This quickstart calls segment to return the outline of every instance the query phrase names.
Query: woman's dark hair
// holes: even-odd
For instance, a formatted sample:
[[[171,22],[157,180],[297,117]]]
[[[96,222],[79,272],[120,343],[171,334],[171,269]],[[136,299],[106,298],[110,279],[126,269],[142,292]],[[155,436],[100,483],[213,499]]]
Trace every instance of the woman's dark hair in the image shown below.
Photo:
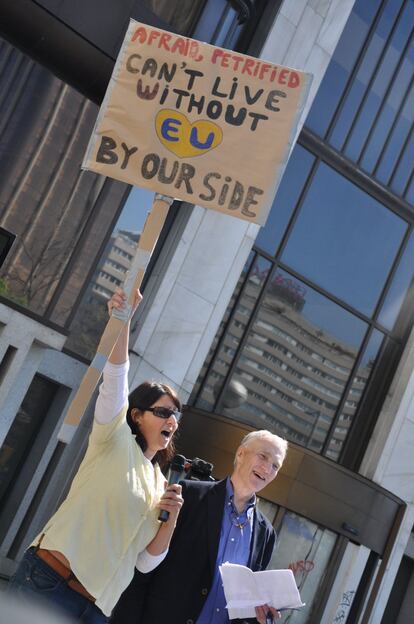
[[[137,443],[144,453],[147,447],[147,443],[144,436],[140,430],[138,425],[134,421],[131,415],[132,410],[136,408],[141,411],[144,411],[150,407],[161,397],[165,395],[169,396],[179,411],[181,411],[181,403],[176,393],[170,386],[160,383],[147,381],[141,384],[131,392],[128,398],[129,405],[126,416],[127,423],[135,437]],[[157,452],[152,460],[152,463],[158,463],[162,469],[168,465],[175,453],[175,447],[172,439],[166,448]]]

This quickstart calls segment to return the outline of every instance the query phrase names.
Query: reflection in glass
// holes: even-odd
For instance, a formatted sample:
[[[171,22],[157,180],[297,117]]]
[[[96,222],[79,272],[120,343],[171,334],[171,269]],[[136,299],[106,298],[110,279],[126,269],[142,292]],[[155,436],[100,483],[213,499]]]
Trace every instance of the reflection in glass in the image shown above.
[[[171,26],[171,30],[178,33],[187,34],[191,31],[193,24],[197,18],[199,12],[204,4],[204,0],[144,0],[144,3],[159,17]]]
[[[384,38],[389,34],[390,38],[385,43],[383,56],[378,58],[378,63],[373,69],[372,83],[368,85],[369,89],[365,95],[362,106],[358,112],[357,119],[353,126],[350,137],[348,137],[345,152],[351,160],[357,161],[359,157],[370,130],[375,121],[375,117],[382,103],[388,88],[392,88],[392,83],[396,76],[396,71],[401,61],[401,57],[410,38],[410,34],[412,30],[414,14],[414,7],[412,3],[406,3],[405,9],[398,19],[394,31],[389,32],[387,27]],[[391,27],[397,9],[401,7],[401,2],[390,1],[383,15],[390,9],[392,16],[388,23]],[[374,47],[378,36],[382,38],[379,27],[376,32],[377,37],[373,37],[372,44]]]
[[[338,461],[342,449],[350,428],[353,422],[355,414],[376,361],[384,336],[381,332],[374,330],[352,382],[337,424],[335,427],[326,452],[326,456],[333,460]]]
[[[95,120],[98,108],[74,89],[56,78],[47,70],[5,42],[0,40],[0,58],[2,64],[0,110],[0,212],[2,227],[17,235],[15,243],[2,268],[0,276],[0,289],[3,296],[62,326],[66,325],[109,228],[128,190],[126,185],[103,177],[88,171],[82,171],[80,167]]]
[[[378,7],[377,2],[370,0],[357,0],[336,49],[333,57],[328,67],[321,85],[318,90],[311,109],[306,121],[306,125],[319,135],[324,136],[343,93],[348,79],[356,61],[361,48],[365,40],[373,18]]]
[[[283,235],[288,222],[292,214],[315,159],[309,152],[300,146],[296,145],[291,155],[285,172],[278,190],[265,226],[261,228],[256,239],[256,246],[273,255],[275,254]]]
[[[404,196],[406,192],[406,189],[410,182],[413,171],[414,145],[414,134],[412,126],[411,128],[409,136],[404,148],[404,151],[392,177],[390,185],[393,191],[400,195]]]
[[[131,266],[137,247],[146,216],[151,207],[154,196],[153,192],[142,189],[134,188],[129,195],[112,234],[99,261],[96,269],[86,289],[81,302],[72,321],[70,334],[65,344],[65,349],[83,356],[88,359],[93,358],[101,336],[108,320],[107,303],[117,287],[121,287]]]
[[[366,94],[372,77],[375,73],[380,57],[384,50],[388,38],[396,18],[401,0],[393,0],[386,4],[379,20],[375,36],[371,39],[365,52],[360,65],[353,77],[352,84],[342,106],[340,114],[337,119],[329,141],[332,145],[338,149],[342,148],[353,123],[357,117],[358,109],[361,105]],[[362,4],[372,4],[359,0],[358,7]],[[366,136],[365,130],[362,136]]]
[[[278,269],[271,278],[266,288],[266,292],[230,380],[216,409],[227,416],[259,428],[266,428],[304,446],[320,451],[325,440],[366,330],[365,324],[285,272]],[[257,295],[257,285],[248,281],[245,291],[222,343],[222,350],[238,345],[242,337],[239,322],[245,327],[246,313],[251,314],[252,305]],[[223,350],[212,365],[210,381],[211,390],[216,397],[223,383]]]
[[[399,156],[402,150],[411,129],[413,121],[414,101],[414,88],[413,86],[408,94],[403,107],[394,126],[390,132],[386,146],[379,161],[375,176],[385,185],[389,184],[393,172],[398,161]]]
[[[71,332],[65,344],[65,349],[78,354],[90,360],[93,358],[100,339],[109,318],[106,304],[117,288],[121,287],[135,255],[140,235],[139,233],[125,230],[116,230],[108,243],[85,293],[71,325]]]
[[[256,238],[256,247],[271,257],[280,252],[284,270],[273,268],[263,294],[263,283],[245,282],[235,309],[230,306],[207,362],[197,383],[199,391],[198,405],[259,428],[267,428],[297,443],[338,461],[380,351],[384,334],[373,330],[356,373],[354,367],[369,325],[330,300],[331,296],[370,318],[374,318],[385,287],[390,288],[378,316],[380,323],[391,330],[413,278],[414,242],[409,244],[390,283],[399,251],[407,233],[408,223],[322,161],[316,168],[313,154],[299,146],[293,152],[266,225]],[[306,123],[312,131],[324,137],[333,119],[332,132],[325,139],[339,149],[348,146],[348,155],[362,158],[361,165],[387,183],[393,178],[394,186],[414,197],[414,181],[408,148],[413,152],[414,87],[412,83],[414,64],[414,3],[401,0],[356,0],[352,13],[314,102]],[[302,275],[327,294],[318,293],[299,279]],[[286,228],[294,214],[291,231],[286,236]],[[289,266],[298,277],[290,276]]]
[[[311,186],[304,200],[295,226],[282,255],[282,261],[309,278],[319,285],[367,315],[371,315],[383,288],[407,226],[406,222],[394,214],[373,198],[322,162],[315,175]]]
[[[300,592],[301,597],[306,606],[298,610],[282,612],[282,618],[277,621],[283,624],[303,624],[311,622],[312,607],[318,596],[318,589],[324,577],[336,540],[336,534],[292,512],[286,512],[279,532],[275,550],[268,569],[291,569],[294,574],[296,583]]]
[[[375,35],[371,40],[365,52],[361,63],[353,79],[352,85],[342,106],[341,112],[336,121],[329,142],[338,149],[342,148],[352,124],[357,116],[358,108],[362,103],[371,79],[375,71],[380,58],[386,45],[387,39],[390,33],[397,15],[400,4],[400,0],[394,0],[387,3],[380,17]],[[348,43],[348,47],[352,49],[353,33],[349,33]],[[363,4],[370,4],[372,8],[373,3],[366,3],[362,0],[358,1],[358,8]]]
[[[400,261],[389,290],[387,294],[378,317],[379,322],[388,329],[392,330],[408,290],[413,283],[414,273],[414,234],[411,234],[406,247]]]
[[[394,79],[392,88],[384,100],[380,101],[381,109],[368,142],[364,149],[361,165],[364,170],[371,172],[376,165],[380,157],[391,128],[393,124],[396,125],[398,116],[410,90],[414,69],[414,39],[412,39],[406,54],[402,60]],[[409,113],[412,115],[412,108]]]
[[[325,136],[336,109],[338,112],[326,139],[334,148],[345,153],[347,157],[376,178],[384,185],[389,185],[396,194],[413,201],[414,189],[410,188],[414,147],[412,128],[414,117],[414,88],[412,82],[414,67],[414,3],[401,0],[385,0],[381,3],[373,0],[357,0],[315,99],[306,123],[315,133]],[[364,41],[367,47],[361,53]]]
[[[414,206],[414,170],[413,173],[407,192],[405,198],[407,202],[413,204]]]
[[[239,300],[234,309],[229,326],[222,340],[210,371],[207,377],[203,382],[202,390],[196,402],[196,406],[205,409],[213,409],[216,402],[245,330],[269,272],[271,268],[271,263],[262,257],[258,257],[253,264]],[[246,394],[245,388],[242,382],[230,383],[222,399],[222,403],[230,408],[239,406],[244,402]],[[224,321],[224,324],[228,318],[234,303],[230,302]],[[243,281],[243,275],[239,282],[239,288]],[[203,380],[203,373],[204,367],[199,378]]]
[[[163,20],[167,22],[173,32],[189,35],[196,39],[214,44],[214,45],[232,49],[236,43],[243,29],[244,22],[239,18],[241,10],[237,5],[233,8],[232,3],[225,0],[144,0],[151,10]],[[248,4],[255,4],[255,1]]]

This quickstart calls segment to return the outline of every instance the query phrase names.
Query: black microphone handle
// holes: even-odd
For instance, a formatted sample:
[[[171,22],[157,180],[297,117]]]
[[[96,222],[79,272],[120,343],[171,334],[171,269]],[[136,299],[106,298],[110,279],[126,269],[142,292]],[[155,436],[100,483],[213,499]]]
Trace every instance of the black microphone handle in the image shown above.
[[[183,471],[181,470],[179,471],[171,470],[168,482],[168,485],[177,484],[182,479],[182,475]],[[158,520],[162,522],[166,522],[168,520],[169,516],[169,512],[166,510],[160,510],[159,517],[158,515]]]

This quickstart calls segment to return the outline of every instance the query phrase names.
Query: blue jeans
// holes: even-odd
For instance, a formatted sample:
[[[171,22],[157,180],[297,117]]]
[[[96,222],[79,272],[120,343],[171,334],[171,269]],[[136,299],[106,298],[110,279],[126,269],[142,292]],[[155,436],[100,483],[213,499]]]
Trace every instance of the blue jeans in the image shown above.
[[[25,554],[15,574],[10,581],[10,590],[17,599],[21,598],[28,601],[32,600],[42,604],[53,603],[55,611],[59,611],[71,617],[73,621],[81,622],[85,624],[104,624],[110,621],[95,604],[68,586],[64,579],[60,576],[41,559],[36,554],[34,548],[30,548]]]

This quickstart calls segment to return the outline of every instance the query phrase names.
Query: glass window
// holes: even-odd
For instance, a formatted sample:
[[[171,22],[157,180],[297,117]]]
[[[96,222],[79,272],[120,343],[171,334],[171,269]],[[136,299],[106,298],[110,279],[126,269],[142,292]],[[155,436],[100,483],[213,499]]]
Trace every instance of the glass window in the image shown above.
[[[388,185],[392,175],[398,163],[399,156],[403,149],[410,134],[412,128],[414,112],[414,86],[411,86],[397,119],[388,136],[386,145],[379,161],[375,175],[383,184]]]
[[[2,97],[0,103],[0,204],[1,226],[16,235],[16,239],[1,269],[1,294],[47,319],[64,326],[70,316],[108,232],[130,188],[125,185],[79,168],[98,112],[98,107],[7,43],[0,41],[0,57],[3,71],[0,77]]]
[[[393,174],[390,185],[393,191],[398,195],[405,196],[407,188],[412,177],[413,172],[414,150],[414,134],[411,127],[411,131],[407,138],[401,157]]]
[[[204,41],[208,41],[217,46],[229,48],[231,49],[236,41],[242,29],[242,27],[238,19],[238,12],[233,8],[229,2],[223,2],[223,0],[209,0],[204,9],[201,18],[197,24],[194,33],[194,38]]]
[[[405,197],[406,201],[412,204],[414,204],[414,170],[413,172],[408,189]]]
[[[296,146],[288,163],[267,222],[256,238],[255,250],[275,259],[264,292],[247,281],[237,302],[237,312],[230,306],[198,381],[198,405],[257,427],[266,427],[297,443],[338,461],[356,415],[362,418],[361,401],[371,377],[372,368],[382,366],[378,359],[385,334],[362,321],[360,316],[377,320],[383,329],[392,331],[414,277],[414,236],[408,238],[411,219],[398,216],[398,206],[380,203],[352,181],[352,166],[345,177],[335,170],[335,150],[320,150],[319,139],[315,143],[316,156],[312,152],[312,132],[306,135],[307,148]],[[397,193],[414,203],[414,135],[413,131],[414,111],[414,2],[410,0],[357,0],[306,120],[308,128],[351,158],[372,177],[388,185]],[[369,340],[361,357],[361,346],[369,329]],[[252,297],[254,305],[245,304]]]
[[[240,15],[245,7],[236,3],[232,3],[227,0],[144,0],[148,7],[163,20],[170,25],[172,31],[190,35],[196,39],[212,43],[215,45],[231,49],[233,48],[244,27],[245,22],[239,19]],[[255,0],[249,4],[255,5],[258,1]]]
[[[196,406],[205,409],[213,409],[223,387],[224,382],[234,358],[244,332],[261,293],[266,279],[271,269],[271,263],[263,258],[257,257],[250,271],[248,278],[231,317],[228,328],[223,337],[207,377],[203,382],[202,391],[196,401]],[[236,406],[243,400],[243,396],[239,396],[239,392],[244,392],[244,385],[235,383],[227,390],[224,403],[229,406]]]
[[[191,31],[193,24],[196,19],[206,0],[144,0],[144,3],[159,17],[171,26],[172,32],[187,33]]]
[[[315,161],[315,157],[302,147],[297,144],[291,155],[265,226],[260,229],[259,234],[256,240],[256,245],[273,256],[276,252],[291,216],[308,177],[312,166]]]
[[[414,234],[412,233],[402,256],[388,292],[378,317],[379,322],[388,329],[392,330],[408,290],[413,283],[414,273]]]
[[[0,227],[0,269],[3,264],[10,250],[15,239],[15,236],[3,228]],[[3,288],[0,280],[0,291],[3,295]]]
[[[227,0],[205,0],[191,36],[196,39],[229,49],[236,49],[240,38],[245,31],[260,14],[263,9],[263,2],[260,0],[255,0],[251,1],[247,4],[243,2],[230,2]],[[170,4],[170,0],[166,0],[166,3]],[[245,48],[245,41],[242,47]]]
[[[359,108],[362,103],[377,65],[386,45],[387,40],[395,22],[401,2],[401,0],[394,0],[385,5],[379,19],[376,31],[374,32],[365,52],[360,65],[354,77],[349,91],[342,105],[341,111],[337,119],[329,140],[332,145],[338,149],[342,148],[352,124],[356,118]],[[352,45],[352,33],[349,34],[349,44]],[[358,7],[362,4],[360,0]]]
[[[378,8],[378,0],[357,0],[336,49],[333,57],[328,67],[321,85],[319,88],[311,109],[306,121],[306,125],[319,135],[324,137],[343,92],[371,25],[371,22]],[[349,116],[349,112],[345,117]]]
[[[372,172],[378,161],[391,128],[396,122],[400,109],[407,97],[411,84],[414,71],[414,41],[412,38],[407,53],[402,60],[393,82],[392,87],[386,97],[382,100],[379,114],[372,129],[370,137],[365,147],[361,161],[362,168],[367,171]]]
[[[313,450],[320,451],[326,438],[367,328],[364,323],[284,271],[277,270],[269,280],[264,297],[236,364],[234,371],[222,394],[216,409],[227,416],[259,428],[266,428],[304,446],[310,446]],[[225,376],[219,376],[222,370],[224,355],[220,354],[213,364],[210,375],[215,373],[213,389],[215,397],[219,396]],[[234,323],[230,325],[222,345],[224,350],[230,344],[239,345],[242,336],[237,325],[238,317],[236,313]],[[245,298],[255,294],[254,284],[247,284]]]
[[[311,186],[303,202],[299,215],[282,256],[282,261],[367,315],[372,315],[408,224],[325,164],[321,163],[315,175]]]
[[[329,530],[321,527],[307,519],[291,512],[286,512],[278,534],[278,540],[268,569],[291,569],[294,574],[296,583],[300,592],[301,597],[306,606],[297,610],[289,610],[282,612],[282,618],[278,621],[284,624],[304,624],[312,621],[312,607],[318,596],[318,591],[326,573],[336,541],[336,534]]]
[[[326,454],[329,458],[338,461],[342,448],[354,419],[355,414],[376,361],[384,336],[381,332],[374,330],[366,348],[356,373],[353,378],[351,386],[340,414],[338,422],[335,427],[327,449]]]
[[[390,185],[395,193],[412,201],[414,190],[411,186],[413,169],[414,139],[412,132],[414,117],[414,88],[412,81],[414,66],[414,3],[401,0],[387,0],[381,3],[373,0],[357,0],[315,99],[306,123],[315,133],[325,136],[330,126],[327,140],[335,149],[344,152],[346,156],[385,185]],[[361,44],[366,42],[364,51]]]
[[[65,344],[65,349],[78,354],[88,359],[92,359],[108,319],[106,303],[118,287],[122,285],[133,260],[137,247],[141,231],[148,213],[151,208],[154,194],[147,190],[134,187],[129,195],[110,239],[107,244],[96,269],[87,287],[70,327],[70,334]]]
[[[374,46],[377,39],[381,42],[377,49],[382,55],[375,54],[375,64],[369,65],[369,70],[362,81],[366,86],[367,90],[361,102],[361,107],[357,114],[356,121],[352,121],[352,130],[345,148],[346,155],[352,160],[358,160],[365,142],[388,88],[391,88],[397,69],[409,40],[413,25],[414,13],[414,6],[412,2],[406,4],[402,14],[398,14],[398,19],[394,25],[393,21],[401,4],[401,0],[393,2],[388,2],[382,17],[387,19],[385,25],[380,21],[372,41]],[[364,58],[364,63],[369,56],[369,49]]]

